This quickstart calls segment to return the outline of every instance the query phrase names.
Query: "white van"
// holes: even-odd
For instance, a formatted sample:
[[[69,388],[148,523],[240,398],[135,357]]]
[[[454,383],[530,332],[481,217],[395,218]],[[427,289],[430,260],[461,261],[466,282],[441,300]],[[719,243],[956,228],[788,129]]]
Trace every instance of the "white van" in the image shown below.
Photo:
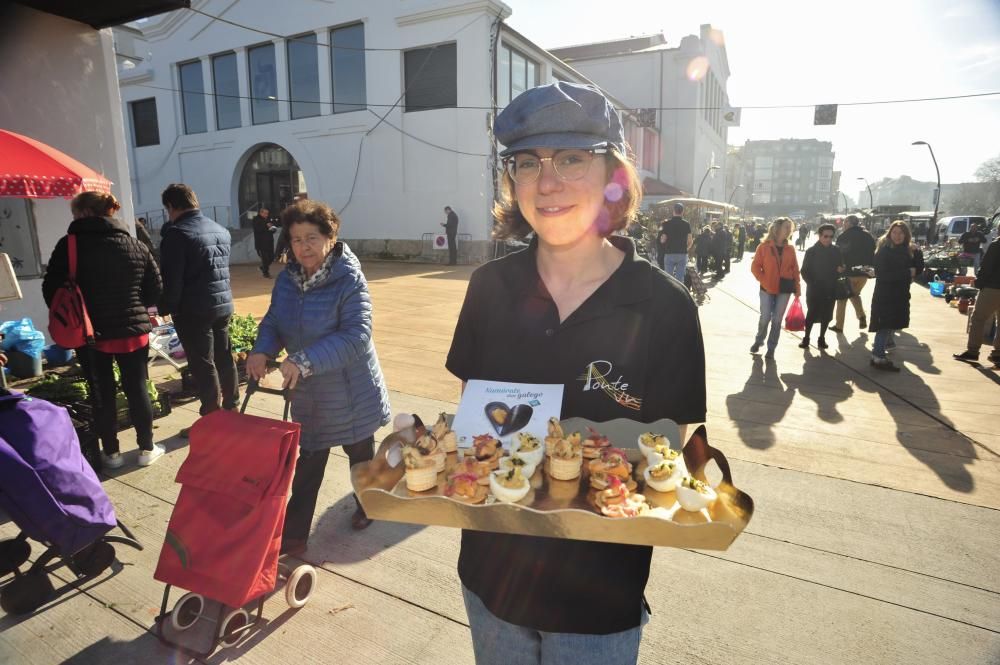
[[[972,224],[978,223],[981,229],[985,230],[987,221],[985,217],[979,216],[949,216],[940,220],[937,225],[937,230],[938,242],[942,243],[952,240],[957,240],[963,234],[970,229]]]

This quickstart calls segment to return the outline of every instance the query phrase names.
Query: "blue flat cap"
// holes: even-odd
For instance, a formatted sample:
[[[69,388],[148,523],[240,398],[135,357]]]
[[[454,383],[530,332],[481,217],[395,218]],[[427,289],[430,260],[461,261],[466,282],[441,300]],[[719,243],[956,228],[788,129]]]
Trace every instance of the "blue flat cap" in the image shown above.
[[[586,149],[614,147],[624,154],[625,143],[621,118],[607,98],[594,86],[560,82],[529,89],[517,96],[495,119],[494,134],[499,142],[506,147],[499,155],[505,157],[519,151],[535,148],[570,149]]]

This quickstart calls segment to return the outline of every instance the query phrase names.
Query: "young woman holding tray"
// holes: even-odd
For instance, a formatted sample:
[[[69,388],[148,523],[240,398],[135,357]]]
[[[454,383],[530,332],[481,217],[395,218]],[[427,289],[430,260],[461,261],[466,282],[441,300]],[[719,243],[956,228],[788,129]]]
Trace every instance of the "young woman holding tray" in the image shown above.
[[[616,235],[636,212],[642,194],[638,174],[628,158],[620,117],[609,101],[594,87],[560,82],[522,92],[496,119],[493,132],[505,147],[502,196],[494,211],[498,238],[521,238],[535,232],[527,249],[481,266],[472,276],[447,360],[447,368],[463,382],[474,379],[565,385],[562,418],[578,416],[600,422],[622,417],[647,422],[669,417],[682,425],[703,422],[706,410],[704,351],[696,307],[684,287],[637,255],[630,239]],[[649,611],[643,595],[650,568],[652,547],[463,531],[459,567],[477,664],[636,663],[641,632]]]

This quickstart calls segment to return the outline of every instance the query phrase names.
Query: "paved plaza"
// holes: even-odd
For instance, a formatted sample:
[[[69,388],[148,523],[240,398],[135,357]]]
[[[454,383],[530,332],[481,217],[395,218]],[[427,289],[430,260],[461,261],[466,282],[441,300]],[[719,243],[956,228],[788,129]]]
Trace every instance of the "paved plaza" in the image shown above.
[[[845,335],[830,334],[828,351],[798,349],[801,334],[783,333],[773,362],[748,354],[757,319],[757,290],[746,255],[727,278],[713,285],[700,312],[707,356],[709,441],[730,459],[735,484],[753,497],[757,508],[749,527],[725,553],[656,548],[647,595],[654,611],[641,646],[641,663],[760,664],[788,663],[965,664],[1000,662],[1000,371],[953,361],[950,354],[965,349],[965,317],[918,285],[912,287],[912,326],[901,334],[893,358],[904,366],[898,375],[869,368],[870,339],[849,313]],[[306,560],[321,568],[316,593],[305,608],[293,612],[278,597],[265,605],[266,624],[234,648],[221,650],[203,662],[465,665],[474,661],[456,570],[458,530],[378,522],[360,534],[350,530],[351,500],[346,456],[336,450],[329,463]],[[197,406],[187,402],[156,423],[157,438],[169,453],[152,468],[136,468],[134,434],[125,432],[126,467],[110,473],[103,483],[119,514],[146,546],[144,552],[118,547],[118,562],[101,577],[67,589],[37,613],[24,617],[0,616],[0,664],[195,663],[161,645],[150,631],[163,591],[152,575],[179,486],[173,481],[187,444],[175,434],[197,417]],[[365,261],[375,311],[375,342],[389,387],[393,412],[415,412],[427,419],[455,408],[460,384],[443,366],[471,268]],[[233,269],[238,313],[261,316],[267,308],[271,284],[250,265]],[[280,418],[280,399],[261,395],[251,409]],[[0,524],[0,537],[12,537],[17,531],[10,521]],[[158,362],[157,373],[166,377],[170,369]]]

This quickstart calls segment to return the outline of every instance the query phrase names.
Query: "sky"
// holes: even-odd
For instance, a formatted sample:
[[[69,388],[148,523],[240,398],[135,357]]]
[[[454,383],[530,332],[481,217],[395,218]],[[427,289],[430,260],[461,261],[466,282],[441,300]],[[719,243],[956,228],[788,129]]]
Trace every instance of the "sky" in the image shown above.
[[[544,49],[662,32],[672,47],[707,23],[723,32],[731,74],[727,89],[731,106],[821,104],[933,97],[1000,91],[1000,0],[829,0],[825,2],[774,0],[706,0],[683,2],[672,0],[503,0],[514,10],[507,23]],[[840,106],[836,126],[813,126],[813,109],[743,109],[740,128],[729,128],[729,145],[742,145],[747,139],[810,138],[833,142],[835,169],[842,171],[841,189],[856,200],[864,189],[860,176],[872,183],[884,177],[907,176],[933,182],[937,176],[927,147],[911,145],[914,140],[928,141],[934,149],[943,183],[973,182],[975,169],[986,160],[1000,155],[1000,94],[983,98],[850,107]]]

